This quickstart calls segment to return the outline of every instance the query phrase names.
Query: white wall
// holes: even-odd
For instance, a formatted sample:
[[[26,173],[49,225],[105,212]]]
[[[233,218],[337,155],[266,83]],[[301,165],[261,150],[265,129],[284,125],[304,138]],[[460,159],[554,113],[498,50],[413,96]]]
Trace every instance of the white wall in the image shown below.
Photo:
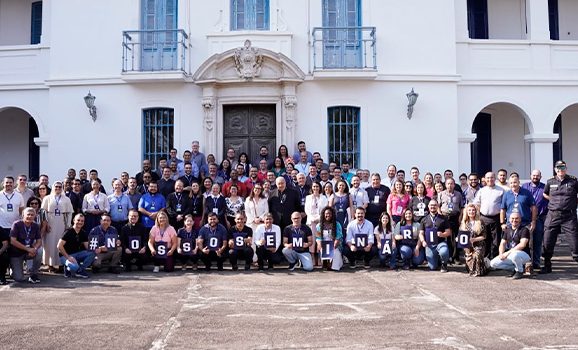
[[[526,21],[525,4],[526,0],[488,0],[488,21],[489,39],[526,39],[526,31],[525,27]]]
[[[492,115],[491,119],[492,133],[492,168],[496,170],[502,168],[508,170],[508,172],[517,171],[523,177],[530,172],[529,153],[529,146],[524,140],[524,136],[528,133],[525,121],[520,111],[511,105],[502,103],[498,103],[487,107],[482,111]]]
[[[0,0],[0,45],[30,45],[31,25],[31,4],[36,0]]]
[[[2,151],[2,155],[0,158],[0,178],[10,175],[15,177],[20,174],[28,174],[29,153],[28,136],[29,120],[31,119],[27,113],[19,109],[14,108],[10,108],[0,112],[0,121],[2,125],[11,127],[8,133],[5,128],[0,139],[0,148]]]
[[[578,1],[572,0],[558,0],[559,26],[559,40],[578,40]]]

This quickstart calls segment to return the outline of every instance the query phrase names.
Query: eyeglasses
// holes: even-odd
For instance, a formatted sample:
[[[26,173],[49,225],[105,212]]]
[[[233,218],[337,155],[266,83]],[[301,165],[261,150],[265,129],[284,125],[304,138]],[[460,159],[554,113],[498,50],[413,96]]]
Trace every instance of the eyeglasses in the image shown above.
[[[58,185],[56,186],[53,187],[55,188],[62,188],[62,186]]]
[[[565,166],[557,166],[556,169],[559,170],[566,170],[567,167]]]
[[[37,206],[41,204],[38,202],[31,202],[30,204],[31,206],[35,206],[36,205]]]

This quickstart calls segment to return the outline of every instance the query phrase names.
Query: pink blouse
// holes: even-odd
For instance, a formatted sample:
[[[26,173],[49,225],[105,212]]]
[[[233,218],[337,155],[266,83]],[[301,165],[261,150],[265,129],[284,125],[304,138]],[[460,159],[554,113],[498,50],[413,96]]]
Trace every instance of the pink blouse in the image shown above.
[[[394,194],[390,194],[388,197],[387,202],[387,206],[392,209],[390,209],[391,215],[394,215],[399,216],[403,215],[403,211],[407,208],[411,198],[408,194],[406,194],[401,197],[398,196]]]
[[[166,229],[162,230],[157,226],[156,225],[151,228],[150,233],[154,238],[154,242],[158,242],[162,241],[167,243],[167,248],[171,249],[171,243],[173,238],[177,236],[177,234],[175,230],[172,226],[169,225]]]

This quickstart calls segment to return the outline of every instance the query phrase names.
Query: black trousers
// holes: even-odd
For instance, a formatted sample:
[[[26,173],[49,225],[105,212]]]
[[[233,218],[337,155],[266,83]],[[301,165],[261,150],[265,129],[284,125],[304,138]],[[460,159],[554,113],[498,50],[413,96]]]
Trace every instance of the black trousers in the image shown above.
[[[127,269],[131,268],[133,264],[135,264],[139,267],[141,267],[149,260],[148,251],[147,249],[144,254],[140,254],[137,252],[125,253],[127,252],[123,249],[122,259],[123,263]]]
[[[446,217],[450,226],[452,237],[446,241],[448,244],[448,248],[450,253],[450,257],[454,259],[457,263],[459,260],[460,252],[464,250],[457,247],[456,238],[458,233],[459,227],[459,215],[452,215]]]
[[[499,246],[501,241],[502,233],[500,222],[500,218],[499,214],[492,216],[487,216],[481,215],[480,218],[486,229],[485,250],[485,257],[489,258],[490,260],[499,255]]]
[[[578,261],[577,217],[575,210],[567,211],[562,211],[550,210],[547,215],[545,222],[544,232],[543,255],[544,259],[549,260],[553,257],[554,249],[559,233],[566,233],[570,241],[570,247],[572,256],[574,260]]]
[[[197,264],[199,259],[199,255],[202,254],[202,253],[198,254],[194,254],[190,255],[179,254],[177,255],[178,259],[181,263],[182,264],[189,264],[187,263]]]
[[[217,263],[218,268],[222,268],[223,264],[227,257],[227,251],[225,250],[226,251],[222,253],[220,257],[216,254],[216,251],[209,251],[209,253],[208,254],[200,253],[201,259],[205,265],[206,268],[210,268],[212,263],[212,261],[216,261]]]
[[[353,266],[356,260],[361,260],[363,259],[365,264],[369,264],[372,258],[377,255],[377,246],[373,244],[371,248],[368,253],[363,249],[359,248],[355,251],[352,251],[349,246],[350,245],[345,245],[343,251],[343,255],[347,257],[349,261]]]
[[[10,257],[9,259],[8,251],[7,251],[0,255],[0,280],[4,280],[6,275],[7,270],[10,262]]]
[[[265,260],[267,261],[269,266],[271,267],[275,264],[281,263],[283,259],[283,256],[281,252],[281,248],[278,248],[276,252],[273,253],[263,246],[258,246],[257,249],[258,264],[259,268],[263,268]]]
[[[236,266],[237,264],[238,259],[242,259],[245,260],[245,265],[250,265],[252,261],[254,254],[254,252],[251,246],[246,246],[242,248],[244,249],[230,249],[229,252],[229,257],[231,264],[231,265]]]

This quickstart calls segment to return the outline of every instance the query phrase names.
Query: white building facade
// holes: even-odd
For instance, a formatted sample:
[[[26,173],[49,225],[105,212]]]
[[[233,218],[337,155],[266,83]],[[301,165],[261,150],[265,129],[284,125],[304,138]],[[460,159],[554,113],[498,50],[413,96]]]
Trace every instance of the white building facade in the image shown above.
[[[138,172],[143,158],[156,160],[174,146],[181,153],[199,139],[202,151],[221,159],[228,146],[254,155],[260,145],[267,145],[272,154],[284,143],[292,153],[298,140],[306,141],[308,149],[319,151],[325,160],[350,160],[354,166],[383,173],[390,162],[405,170],[416,164],[423,171],[483,172],[503,168],[526,175],[535,167],[550,175],[554,159],[565,158],[572,173],[578,171],[578,138],[572,138],[578,131],[578,1],[572,0],[214,0],[136,0],[66,1],[0,0],[0,120],[2,124],[0,176],[47,173],[52,179],[64,177],[67,168],[97,168],[103,180],[119,176],[120,171]],[[89,92],[96,97],[96,120],[91,119],[84,98]],[[419,96],[409,119],[407,94],[413,89]]]

